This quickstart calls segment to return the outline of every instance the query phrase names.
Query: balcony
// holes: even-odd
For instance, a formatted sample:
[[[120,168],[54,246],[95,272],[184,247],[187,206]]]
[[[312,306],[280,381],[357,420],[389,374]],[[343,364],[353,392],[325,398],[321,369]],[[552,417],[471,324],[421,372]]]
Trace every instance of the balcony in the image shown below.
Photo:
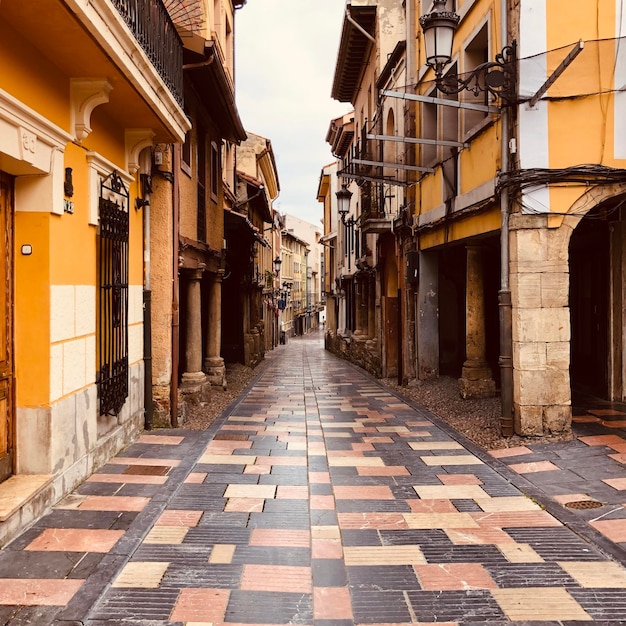
[[[175,27],[164,5],[162,0],[111,0],[113,4],[125,22],[178,103],[183,105],[183,45]]]

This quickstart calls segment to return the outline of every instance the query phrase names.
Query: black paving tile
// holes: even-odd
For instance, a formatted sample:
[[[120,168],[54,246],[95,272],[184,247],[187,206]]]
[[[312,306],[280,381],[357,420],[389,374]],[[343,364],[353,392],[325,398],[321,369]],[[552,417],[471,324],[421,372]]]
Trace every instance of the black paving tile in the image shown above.
[[[276,593],[256,591],[241,591],[235,590],[231,592],[225,619],[225,622],[275,624],[313,624],[312,594],[292,593]]]
[[[347,583],[346,568],[342,559],[311,559],[313,587],[345,587]]]
[[[412,566],[408,565],[380,565],[378,566],[349,566],[347,570],[350,587],[373,591],[376,590],[415,590],[421,588],[414,570]]]
[[[274,565],[309,566],[311,562],[311,552],[309,548],[280,547],[258,546],[237,546],[232,561],[233,564],[257,564]]]
[[[375,590],[356,588],[351,588],[351,592],[354,622],[359,624],[394,623],[409,623],[413,621],[412,614],[407,605],[403,591],[383,590]],[[432,621],[432,615],[428,618],[419,621]]]

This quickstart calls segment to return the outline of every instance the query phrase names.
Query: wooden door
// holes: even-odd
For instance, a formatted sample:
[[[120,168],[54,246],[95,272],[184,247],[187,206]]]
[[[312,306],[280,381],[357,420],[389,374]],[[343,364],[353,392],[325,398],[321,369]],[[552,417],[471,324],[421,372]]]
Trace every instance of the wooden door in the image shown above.
[[[12,308],[13,296],[12,267],[12,180],[0,171],[0,482],[10,476],[13,470],[13,409],[13,336],[12,332],[13,324]]]

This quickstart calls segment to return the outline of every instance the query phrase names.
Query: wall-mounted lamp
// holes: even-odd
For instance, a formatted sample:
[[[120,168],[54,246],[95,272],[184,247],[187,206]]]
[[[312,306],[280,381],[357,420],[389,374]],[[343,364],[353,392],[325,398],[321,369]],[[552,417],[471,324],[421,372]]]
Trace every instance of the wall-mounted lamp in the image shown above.
[[[346,184],[344,183],[339,191],[336,192],[338,207],[338,211],[342,223],[346,226],[351,227],[355,225],[356,219],[351,216],[350,218],[346,219],[347,214],[349,213],[352,194],[347,188]]]
[[[447,0],[434,0],[434,8],[432,12],[421,17],[420,22],[424,35],[424,41],[426,52],[426,63],[435,71],[437,88],[444,94],[455,94],[465,90],[470,91],[476,95],[486,92],[511,104],[516,101],[516,44],[507,45],[496,56],[495,61],[490,61],[480,64],[463,78],[456,74],[443,75],[444,67],[452,61],[453,38],[461,17],[454,12],[446,10]]]
[[[273,264],[276,277],[277,276],[279,275],[282,262],[281,258],[278,256],[273,260]]]

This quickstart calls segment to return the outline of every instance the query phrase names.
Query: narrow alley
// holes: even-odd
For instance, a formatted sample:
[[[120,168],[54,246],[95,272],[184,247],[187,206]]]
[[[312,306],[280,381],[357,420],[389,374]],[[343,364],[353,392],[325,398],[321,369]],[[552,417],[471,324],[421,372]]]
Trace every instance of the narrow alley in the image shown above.
[[[319,335],[293,339],[270,354],[253,383],[208,431],[164,430],[148,432],[89,478],[76,491],[0,552],[0,624],[20,625],[189,624],[309,624],[317,626],[349,626],[353,624],[455,624],[511,623],[572,624],[583,622],[626,624],[626,538],[604,532],[592,519],[624,521],[624,467],[620,462],[626,443],[619,434],[589,436],[559,444],[543,444],[544,456],[529,449],[490,455],[458,437],[433,415],[401,400],[354,367],[326,351]],[[605,507],[595,511],[566,509],[557,502],[555,485],[568,483],[561,493],[584,493],[583,478],[593,485]],[[542,488],[507,465],[524,461],[549,464],[554,477]],[[596,474],[574,473],[574,464]],[[610,466],[607,480],[599,473]]]

